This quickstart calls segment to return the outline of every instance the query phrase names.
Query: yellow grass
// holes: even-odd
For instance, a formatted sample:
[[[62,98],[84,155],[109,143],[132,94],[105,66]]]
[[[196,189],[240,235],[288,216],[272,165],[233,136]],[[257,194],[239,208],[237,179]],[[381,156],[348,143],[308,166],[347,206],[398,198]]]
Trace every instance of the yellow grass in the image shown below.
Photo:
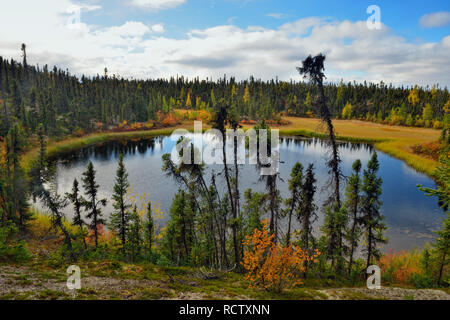
[[[411,147],[416,144],[435,141],[439,139],[440,131],[433,129],[385,125],[374,123],[355,120],[333,120],[337,136],[342,139],[347,140],[373,141],[377,149],[404,161],[413,168],[432,177],[437,164],[437,161],[415,154],[413,152]],[[280,134],[295,134],[296,130],[304,130],[308,133],[325,134],[325,128],[318,119],[305,118],[287,117],[286,119],[290,121],[290,125],[280,127]]]
[[[432,177],[438,161],[414,154],[411,148],[415,144],[439,140],[440,130],[421,128],[396,126],[392,126],[354,120],[333,120],[338,139],[359,142],[373,142],[377,149],[404,161],[413,168]],[[143,131],[112,133],[100,133],[92,134],[78,138],[71,138],[61,141],[50,141],[47,148],[49,156],[70,152],[89,146],[113,140],[146,138],[161,135],[168,135],[177,128],[193,129],[193,121],[186,121],[182,124],[175,127],[163,129],[154,129]],[[291,124],[282,126],[274,127],[280,130],[280,135],[300,135],[304,136],[326,138],[325,128],[318,119],[290,117],[285,117]],[[34,148],[23,155],[22,160],[23,165],[27,170],[38,154],[38,148]],[[203,123],[203,130],[211,127]],[[250,128],[247,124],[244,129]]]
[[[193,124],[187,124],[174,127],[162,129],[154,129],[138,131],[118,132],[95,133],[79,137],[73,137],[58,141],[51,140],[47,142],[47,155],[50,157],[60,154],[69,153],[89,146],[96,145],[109,141],[118,140],[130,140],[134,139],[147,138],[164,135],[170,135],[172,131],[178,128],[185,128],[189,130],[193,128]],[[25,153],[21,158],[21,164],[27,172],[31,167],[32,163],[38,156],[39,148],[36,146]]]

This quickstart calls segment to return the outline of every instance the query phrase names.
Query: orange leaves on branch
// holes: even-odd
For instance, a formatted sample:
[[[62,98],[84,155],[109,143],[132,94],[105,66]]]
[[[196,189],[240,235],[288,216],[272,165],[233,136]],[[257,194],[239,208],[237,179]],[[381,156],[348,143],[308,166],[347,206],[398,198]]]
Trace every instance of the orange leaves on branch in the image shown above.
[[[258,286],[270,291],[281,292],[283,289],[302,284],[300,277],[305,270],[305,264],[309,261],[313,263],[317,262],[317,257],[320,253],[316,251],[315,255],[309,256],[302,250],[298,247],[294,246],[283,247],[279,244],[275,244],[272,240],[274,236],[269,234],[268,228],[268,220],[264,220],[262,230],[255,229],[252,235],[247,236],[243,243],[246,248],[243,259],[242,265],[247,271],[246,280],[250,281],[250,287],[254,287]]]

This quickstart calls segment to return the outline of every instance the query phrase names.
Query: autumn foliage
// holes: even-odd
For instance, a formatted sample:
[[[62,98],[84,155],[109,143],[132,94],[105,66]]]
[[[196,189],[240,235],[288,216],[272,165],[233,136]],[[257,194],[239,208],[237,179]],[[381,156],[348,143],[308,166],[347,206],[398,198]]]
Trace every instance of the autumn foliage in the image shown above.
[[[384,276],[389,282],[398,284],[407,285],[409,284],[411,280],[413,275],[418,274],[423,274],[424,271],[421,265],[422,255],[419,251],[415,251],[409,252],[403,251],[395,253],[390,250],[388,254],[382,256],[380,260],[381,272]]]
[[[264,220],[262,230],[255,229],[252,234],[247,236],[244,242],[245,249],[242,264],[247,272],[245,277],[250,283],[250,287],[261,287],[269,291],[281,292],[283,289],[292,287],[303,283],[300,279],[301,275],[305,270],[305,263],[310,262],[316,263],[319,254],[318,250],[314,255],[309,256],[302,250],[298,247],[290,245],[286,247],[276,244],[272,241],[274,236],[269,234],[268,228],[268,220]]]

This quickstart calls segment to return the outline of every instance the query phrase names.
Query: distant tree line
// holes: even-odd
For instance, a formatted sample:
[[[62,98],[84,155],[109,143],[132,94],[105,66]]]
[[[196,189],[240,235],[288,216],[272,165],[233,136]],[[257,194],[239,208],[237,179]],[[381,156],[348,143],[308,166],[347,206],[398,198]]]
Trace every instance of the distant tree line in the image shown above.
[[[281,115],[305,116],[310,117],[319,116],[315,103],[322,90],[316,82],[288,82],[275,80],[263,81],[251,77],[244,81],[237,81],[233,78],[224,77],[217,80],[179,77],[167,79],[155,79],[143,80],[125,79],[116,74],[110,75],[105,67],[104,74],[91,77],[71,75],[68,70],[28,65],[26,59],[26,46],[22,45],[23,63],[0,58],[0,136],[4,137],[15,122],[20,124],[27,135],[35,133],[41,123],[47,136],[57,136],[72,133],[78,130],[89,131],[97,129],[99,124],[104,128],[124,122],[145,122],[149,120],[158,120],[158,113],[166,114],[180,108],[200,110],[213,110],[222,99],[237,111],[240,119],[280,119]],[[431,87],[396,87],[392,85],[368,83],[323,83],[323,94],[327,99],[330,116],[335,118],[356,119],[412,126],[424,126],[441,128],[450,121],[450,95],[447,88],[442,88],[437,85]]]

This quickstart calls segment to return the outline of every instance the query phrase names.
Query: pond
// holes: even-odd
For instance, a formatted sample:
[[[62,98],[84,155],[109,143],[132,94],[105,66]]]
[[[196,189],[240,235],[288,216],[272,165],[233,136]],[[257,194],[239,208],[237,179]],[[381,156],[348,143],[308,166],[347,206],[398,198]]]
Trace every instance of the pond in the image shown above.
[[[163,154],[171,152],[176,142],[169,137],[155,137],[155,138],[132,141],[113,141],[86,148],[51,160],[55,166],[55,183],[60,194],[70,191],[74,177],[81,181],[81,174],[91,160],[97,172],[97,181],[100,186],[99,197],[111,199],[118,159],[120,152],[124,153],[125,166],[129,174],[129,180],[132,186],[132,194],[140,196],[146,193],[146,199],[159,206],[164,216],[158,224],[164,225],[168,218],[172,200],[179,186],[161,170]],[[429,187],[435,187],[433,180],[409,167],[403,162],[377,150],[380,164],[379,176],[383,179],[382,210],[388,229],[386,235],[390,241],[383,249],[386,253],[390,248],[394,251],[406,250],[420,247],[434,238],[433,230],[440,229],[444,215],[434,198],[428,197],[415,186],[419,184]],[[278,180],[278,187],[283,197],[288,197],[288,181],[291,169],[296,162],[300,161],[306,169],[308,163],[314,163],[317,185],[316,202],[319,209],[329,194],[324,188],[328,181],[328,176],[325,161],[327,146],[323,140],[298,137],[281,137],[280,142],[280,176],[282,180]],[[341,155],[343,172],[347,177],[350,173],[353,161],[360,158],[364,169],[374,149],[370,144],[339,142],[339,148]],[[240,189],[242,194],[246,189],[251,188],[255,191],[264,191],[264,184],[259,181],[259,173],[253,165],[240,165]],[[223,166],[208,166],[208,172],[222,172]],[[107,207],[102,210],[106,218],[112,210],[112,204],[109,199]],[[219,177],[217,183],[223,193],[226,188],[223,178]],[[315,225],[316,233],[323,220],[319,210],[319,218]],[[66,215],[71,219],[72,211],[69,205],[65,210]]]

